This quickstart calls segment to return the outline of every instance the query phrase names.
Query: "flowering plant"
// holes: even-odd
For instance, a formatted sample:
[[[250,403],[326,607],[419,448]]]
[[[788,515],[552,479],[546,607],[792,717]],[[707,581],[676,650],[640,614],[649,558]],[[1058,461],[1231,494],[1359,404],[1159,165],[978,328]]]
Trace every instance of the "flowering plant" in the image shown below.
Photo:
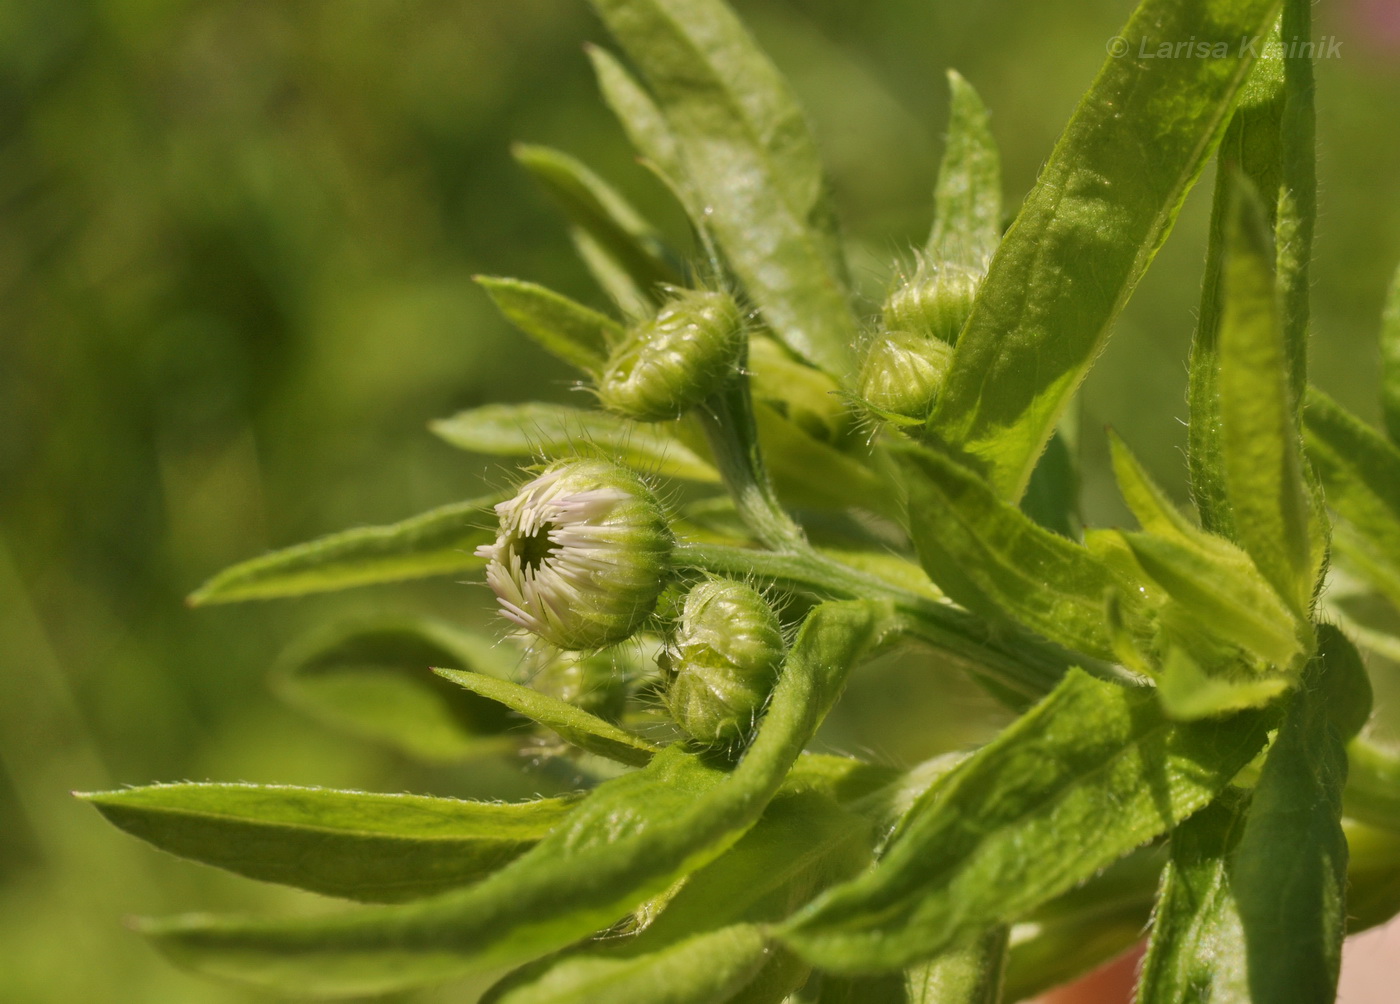
[[[593,0],[640,76],[600,49],[591,53],[605,98],[691,218],[703,260],[686,264],[612,188],[566,154],[531,148],[520,159],[564,205],[580,253],[618,309],[606,316],[528,281],[481,280],[510,322],[581,372],[602,408],[486,407],[436,424],[444,438],[480,452],[547,458],[517,490],[275,553],[222,572],[193,596],[197,604],[282,596],[482,568],[519,648],[428,620],[347,628],[302,650],[284,684],[323,713],[431,757],[510,747],[547,733],[585,779],[582,794],[515,804],[245,785],[169,784],[87,796],[112,822],[170,851],[258,878],[377,905],[305,920],[181,917],[142,925],[171,958],[201,971],[291,993],[351,997],[479,976],[491,1002],[1015,1001],[1125,950],[1152,917],[1140,1001],[1332,1000],[1343,936],[1400,911],[1400,758],[1365,737],[1372,695],[1356,641],[1392,650],[1400,641],[1345,600],[1400,597],[1400,291],[1387,318],[1387,436],[1372,430],[1306,384],[1308,266],[1314,211],[1311,67],[1306,54],[1281,45],[1234,53],[1235,38],[1309,35],[1307,0],[1142,0],[1031,191],[1003,233],[998,156],[977,94],[957,75],[933,232],[862,336],[814,146],[788,87],[721,0]],[[1191,359],[1189,460],[1195,516],[1178,511],[1116,438],[1113,471],[1140,530],[1082,529],[1073,461],[1073,396],[1210,157],[1219,161],[1206,278]],[[968,674],[1020,716],[989,744],[902,770],[806,749],[859,661],[900,641],[926,646],[946,671]],[[422,669],[410,683],[339,671],[388,653]],[[1134,55],[1148,39],[1196,39],[1206,56],[1177,60]]]

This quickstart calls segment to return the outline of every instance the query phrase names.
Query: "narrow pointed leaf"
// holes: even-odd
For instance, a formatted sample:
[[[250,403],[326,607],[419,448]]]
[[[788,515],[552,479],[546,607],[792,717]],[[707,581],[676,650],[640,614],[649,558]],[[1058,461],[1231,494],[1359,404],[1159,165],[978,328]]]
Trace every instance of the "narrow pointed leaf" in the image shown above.
[[[713,232],[733,269],[778,336],[801,356],[837,375],[845,375],[857,326],[845,282],[845,269],[816,145],[790,88],[728,7],[716,0],[594,0],[592,4],[641,72],[676,138],[687,180],[703,202],[706,226]]]
[[[1304,415],[1307,451],[1326,490],[1327,504],[1344,519],[1336,528],[1336,543],[1349,562],[1394,603],[1400,607],[1400,450],[1315,388],[1309,388]]]
[[[477,276],[476,280],[486,291],[505,318],[544,349],[563,361],[592,374],[600,372],[606,360],[609,347],[622,339],[625,330],[617,322],[544,287],[517,279]]]
[[[1143,1004],[1234,1004],[1252,1000],[1248,986],[1248,961],[1244,931],[1231,883],[1229,864],[1244,829],[1249,800],[1244,793],[1228,790],[1225,796],[1181,825],[1171,836],[1171,861],[1164,873],[1152,927],[1152,935],[1136,998]]]
[[[417,903],[302,920],[270,921],[195,917],[145,923],[144,930],[172,958],[199,971],[290,992],[338,997],[379,993],[518,964],[559,949],[609,925],[722,853],[756,822],[838,694],[850,665],[872,640],[885,610],[870,603],[827,603],[810,613],[793,645],[756,738],[737,768],[728,773],[675,746],[662,751],[645,768],[601,784],[563,823],[521,857],[474,886]]]
[[[1277,0],[1208,0],[1188,6],[1171,0],[1144,0],[1120,34],[1128,45],[1128,56],[1108,60],[1071,120],[1017,218],[999,246],[955,352],[952,367],[930,423],[935,435],[978,459],[999,497],[1016,502],[1021,497],[1032,469],[1064,407],[1105,343],[1111,324],[1172,227],[1181,203],[1211,154],[1251,65],[1250,58],[1207,59],[1142,59],[1135,54],[1149,40],[1192,37],[1199,43],[1238,46],[1239,40],[1266,32],[1278,8]]]
[[[1238,173],[1248,179],[1273,220],[1282,183],[1283,139],[1281,132],[1285,100],[1283,46],[1277,29],[1271,31],[1247,80],[1219,148],[1202,293],[1191,351],[1189,390],[1188,467],[1193,499],[1204,528],[1232,538],[1234,522],[1225,497],[1220,415],[1219,374],[1219,334],[1224,305],[1224,265],[1234,180]]]
[[[330,625],[291,647],[279,660],[272,677],[277,694],[296,707],[329,724],[394,747],[411,756],[434,761],[450,761],[472,755],[509,749],[520,743],[518,723],[493,701],[459,691],[433,675],[431,667],[438,665],[472,667],[504,675],[513,668],[509,650],[498,649],[491,641],[429,618],[385,616],[353,619]]]
[[[509,681],[473,672],[439,668],[433,671],[440,677],[474,694],[495,702],[548,728],[567,741],[587,751],[622,763],[638,766],[648,763],[658,748],[616,726],[573,705]]]
[[[776,797],[760,820],[730,851],[689,877],[679,891],[663,905],[660,915],[635,935],[587,944],[519,970],[494,987],[483,1002],[519,1004],[556,999],[552,994],[566,992],[577,995],[557,999],[583,1002],[604,998],[585,996],[591,986],[583,977],[589,970],[586,960],[617,960],[637,969],[650,965],[665,966],[675,947],[708,931],[722,929],[737,923],[759,923],[779,920],[830,883],[859,871],[870,859],[871,827],[862,819],[840,809],[826,796],[810,791]],[[798,984],[805,979],[809,966],[785,966]]]
[[[703,218],[703,207],[690,187],[677,141],[665,116],[652,97],[624,66],[607,50],[589,44],[586,51],[594,70],[601,94],[646,164],[666,182],[697,226]]]
[[[1382,376],[1382,404],[1386,430],[1392,443],[1400,445],[1400,270],[1398,268],[1389,290],[1383,314],[1381,336]]]
[[[1088,550],[1036,524],[1017,508],[996,498],[990,487],[969,469],[934,451],[907,449],[897,454],[908,494],[909,529],[922,563],[935,583],[952,598],[974,612],[997,619],[1009,619],[1066,646],[1102,658],[1114,659],[1114,649],[1103,620],[1106,596],[1126,585]],[[1137,609],[1137,589],[1128,593],[1130,610]]]
[[[1304,479],[1297,416],[1289,381],[1282,323],[1273,273],[1273,251],[1258,198],[1242,186],[1236,193],[1227,239],[1219,352],[1221,444],[1226,501],[1234,515],[1235,537],[1271,584],[1299,616],[1307,613],[1319,569],[1314,567],[1309,490]]]
[[[1140,533],[1123,533],[1122,538],[1127,542],[1139,564],[1175,602],[1213,634],[1246,648],[1281,671],[1292,669],[1298,656],[1311,646],[1310,627],[1294,615],[1244,554],[1220,549],[1207,550],[1181,540]]]
[[[1109,430],[1109,439],[1113,468],[1120,493],[1143,531],[1161,537],[1173,537],[1185,542],[1199,540],[1202,534],[1176,507],[1161,489],[1156,485],[1117,433]]]
[[[1144,972],[1143,1003],[1332,1000],[1335,996],[1346,918],[1347,846],[1340,819],[1347,764],[1341,737],[1329,718],[1329,704],[1340,695],[1329,679],[1326,650],[1293,696],[1247,808],[1230,801],[1187,823],[1174,839],[1173,863],[1166,873],[1153,946]]]
[[[575,228],[575,239],[587,260],[596,254],[605,268],[601,272],[595,267],[595,276],[623,310],[639,315],[662,302],[662,284],[678,285],[684,281],[680,271],[655,230],[619,193],[578,160],[555,149],[519,143],[512,149],[516,159],[546,190],[559,205]]]
[[[729,1000],[752,980],[768,959],[768,939],[757,925],[743,924],[702,932],[653,952],[640,952],[634,945],[620,951],[576,955],[562,961],[535,982],[483,998],[491,1004],[594,1004],[602,1001],[635,1002],[639,1004],[715,1004]]]
[[[565,818],[576,800],[555,798],[517,804],[476,802],[421,796],[278,786],[184,783],[82,795],[114,825],[166,851],[256,879],[367,902],[398,902],[421,898],[475,882],[519,856]]]
[[[1296,692],[1261,772],[1241,838],[1232,860],[1231,883],[1239,907],[1249,959],[1249,986],[1253,1001],[1330,1000],[1335,996],[1346,923],[1347,845],[1341,826],[1341,801],[1348,768],[1343,743],[1328,713],[1337,696],[1329,679],[1330,669],[1325,652]]]
[[[1166,652],[1157,681],[1159,699],[1167,715],[1175,720],[1190,721],[1267,704],[1294,685],[1292,678],[1278,675],[1262,676],[1246,673],[1228,675],[1207,673],[1190,655],[1180,648],[1173,646]]]
[[[432,422],[429,429],[448,443],[466,450],[491,455],[513,457],[575,455],[599,452],[637,469],[662,476],[711,483],[719,481],[717,472],[659,423],[641,424],[625,420],[605,412],[536,402],[519,405],[487,405]]]
[[[1008,922],[1079,883],[1147,841],[1167,831],[1209,802],[1262,747],[1269,721],[1257,711],[1214,722],[1174,725],[1161,713],[1151,690],[1122,688],[1074,670],[1046,700],[955,770],[942,795],[911,821],[873,870],[828,892],[779,932],[783,939],[819,968],[860,972],[902,966],[933,956],[994,924]]]
[[[481,567],[485,562],[474,554],[475,548],[492,540],[490,509],[500,497],[490,496],[442,507],[395,524],[354,529],[336,533],[240,563],[216,575],[187,598],[191,606],[301,595],[431,576],[455,574]]]
[[[950,118],[945,150],[940,166],[935,193],[935,219],[926,249],[935,262],[954,264],[980,273],[985,269],[1000,240],[1002,206],[1000,160],[998,149],[990,131],[987,110],[972,86],[957,71],[949,70]]]

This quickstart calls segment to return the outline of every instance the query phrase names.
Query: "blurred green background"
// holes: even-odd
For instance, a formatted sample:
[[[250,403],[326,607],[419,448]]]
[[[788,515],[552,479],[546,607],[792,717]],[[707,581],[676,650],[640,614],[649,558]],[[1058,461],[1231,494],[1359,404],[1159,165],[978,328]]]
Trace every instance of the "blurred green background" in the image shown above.
[[[513,139],[552,144],[585,158],[683,239],[676,210],[633,157],[595,94],[580,42],[606,40],[581,0],[245,0],[18,0],[0,5],[0,1001],[229,1002],[264,998],[179,974],[121,925],[124,915],[196,909],[308,909],[310,899],[163,856],[111,828],[67,792],[178,779],[282,782],[517,798],[551,787],[546,777],[505,759],[431,770],[308,722],[270,696],[265,672],[279,650],[305,628],[347,611],[425,610],[485,624],[490,596],[474,585],[441,581],[288,602],[187,611],[181,598],[223,565],[335,529],[394,520],[505,481],[501,466],[456,452],[425,433],[426,421],[489,400],[570,399],[570,373],[510,332],[469,278],[477,272],[522,276],[601,305],[547,203],[508,156]],[[1004,150],[1007,198],[1021,198],[1131,5],[1125,0],[1010,2],[754,0],[736,5],[805,99],[828,159],[870,310],[879,299],[891,260],[924,237],[945,112],[944,68],[956,66],[983,92]],[[1316,274],[1314,380],[1367,417],[1376,417],[1378,310],[1400,252],[1400,44],[1393,2],[1319,7],[1319,32],[1340,37],[1342,57],[1319,64],[1321,209]],[[1209,184],[1198,190],[1086,389],[1087,512],[1098,522],[1124,521],[1104,473],[1102,425],[1112,422],[1184,500],[1185,357],[1200,279]],[[902,762],[974,739],[997,722],[997,711],[967,687],[930,678],[918,661],[890,659],[860,677],[827,734],[831,744]],[[1397,696],[1393,667],[1376,665],[1384,698]]]

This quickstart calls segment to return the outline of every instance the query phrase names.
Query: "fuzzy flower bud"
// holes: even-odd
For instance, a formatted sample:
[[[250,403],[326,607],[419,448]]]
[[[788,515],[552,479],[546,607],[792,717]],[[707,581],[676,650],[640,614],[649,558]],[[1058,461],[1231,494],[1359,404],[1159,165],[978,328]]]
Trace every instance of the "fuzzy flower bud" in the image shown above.
[[[577,707],[608,720],[616,720],[622,713],[634,679],[625,669],[619,671],[617,649],[602,653],[558,652],[537,653],[533,665],[528,664],[526,676],[532,689]]]
[[[951,362],[953,348],[947,342],[923,337],[906,332],[894,331],[871,343],[861,369],[859,384],[860,397],[880,411],[919,421],[927,419]]]
[[[495,506],[500,526],[495,542],[478,548],[476,554],[488,560],[486,577],[507,619],[563,650],[588,650],[618,642],[632,635],[650,615],[667,580],[673,539],[658,502],[636,475],[606,460],[588,459],[554,463],[510,499]]]
[[[779,622],[771,608],[755,590],[737,582],[722,579],[703,582],[687,594],[669,658],[673,675],[665,700],[673,720],[692,737],[706,744],[735,744],[749,733],[775,682],[785,648]]]
[[[651,320],[636,326],[612,354],[597,386],[600,399],[605,407],[624,416],[642,421],[675,419],[713,393],[737,365],[745,343],[743,316],[738,304],[727,293],[704,290],[677,290],[674,298]]]
[[[894,331],[905,331],[954,344],[969,315],[981,278],[981,274],[953,264],[935,264],[921,257],[913,277],[899,285],[888,297],[883,308],[884,328]]]

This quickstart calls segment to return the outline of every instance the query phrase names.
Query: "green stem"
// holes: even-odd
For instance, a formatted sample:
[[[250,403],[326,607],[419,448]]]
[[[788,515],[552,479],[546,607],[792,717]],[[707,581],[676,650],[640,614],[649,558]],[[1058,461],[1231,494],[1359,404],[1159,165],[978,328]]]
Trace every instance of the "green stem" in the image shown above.
[[[806,546],[805,536],[800,526],[791,518],[778,501],[761,455],[747,376],[741,372],[735,375],[697,411],[715,462],[744,523],[761,543],[775,549]]]
[[[753,576],[782,587],[827,598],[889,600],[899,616],[898,630],[936,648],[960,667],[994,685],[996,693],[1014,707],[1023,707],[1049,693],[1070,665],[1078,665],[1099,675],[1121,678],[1121,673],[1107,664],[1070,653],[1018,629],[993,626],[962,609],[921,596],[853,568],[803,546],[802,550],[763,551],[738,547],[683,541],[678,545],[675,558],[678,566],[724,575]]]

